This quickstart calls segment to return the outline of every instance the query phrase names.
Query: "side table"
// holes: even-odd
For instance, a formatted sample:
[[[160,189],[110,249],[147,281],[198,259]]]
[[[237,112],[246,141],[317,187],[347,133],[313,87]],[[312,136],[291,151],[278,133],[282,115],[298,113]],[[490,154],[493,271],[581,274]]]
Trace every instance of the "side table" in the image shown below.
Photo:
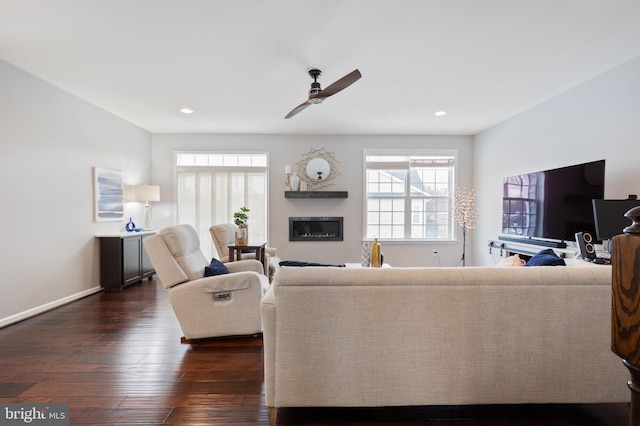
[[[269,272],[268,265],[266,262],[266,258],[265,253],[266,242],[256,245],[229,245],[229,262],[232,262],[236,260],[241,260],[242,251],[251,251],[255,250],[255,258],[263,264],[264,274],[268,276]]]

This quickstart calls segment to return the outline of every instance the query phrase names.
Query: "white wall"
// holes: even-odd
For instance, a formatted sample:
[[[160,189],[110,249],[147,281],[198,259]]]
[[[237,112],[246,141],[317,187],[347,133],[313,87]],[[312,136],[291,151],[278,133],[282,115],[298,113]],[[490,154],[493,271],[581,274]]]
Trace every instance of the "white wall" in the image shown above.
[[[0,60],[0,164],[1,198],[0,221],[4,226],[0,262],[2,296],[0,300],[0,327],[76,297],[96,291],[99,284],[98,246],[93,236],[99,233],[119,232],[123,226],[121,222],[93,223],[92,167],[96,166],[123,171],[127,183],[141,183],[150,181],[150,134],[5,62]],[[128,206],[131,215],[140,215],[141,208]]]
[[[606,198],[623,198],[632,193],[640,193],[637,149],[640,132],[640,56],[557,97],[473,137],[464,136],[350,136],[274,135],[195,135],[161,134],[151,135],[113,115],[0,60],[0,176],[2,180],[0,220],[5,226],[3,234],[4,251],[0,261],[2,296],[0,300],[0,326],[99,289],[98,247],[93,235],[121,231],[123,222],[94,223],[93,216],[92,166],[122,170],[127,184],[152,183],[161,185],[162,202],[153,204],[155,228],[175,223],[173,151],[178,150],[257,150],[270,152],[270,244],[278,248],[281,258],[325,262],[359,262],[362,228],[362,156],[364,148],[443,148],[459,150],[458,185],[478,189],[479,226],[470,232],[468,244],[473,247],[467,258],[469,264],[493,264],[497,259],[488,254],[487,242],[500,233],[501,191],[502,177],[603,158],[607,159]],[[330,189],[350,191],[348,199],[284,199],[283,166],[297,163],[311,147],[326,149],[336,155],[341,174]],[[400,266],[456,265],[461,255],[461,243],[444,244],[386,243],[382,247],[388,262]],[[288,216],[345,216],[345,242],[288,242]],[[131,216],[141,222],[141,206],[129,204],[126,208],[125,221]],[[434,248],[440,252],[440,262],[431,255]]]
[[[363,149],[368,148],[432,148],[457,149],[459,154],[458,173],[458,185],[470,187],[472,175],[472,155],[471,136],[323,136],[301,135],[222,135],[202,134],[198,135],[154,134],[152,138],[152,175],[155,183],[161,186],[161,202],[153,205],[154,225],[158,228],[174,224],[175,213],[173,205],[175,197],[174,178],[174,150],[245,151],[268,151],[270,160],[269,195],[269,244],[277,248],[279,257],[285,260],[299,260],[329,263],[360,262],[363,227],[362,215],[363,207]],[[312,147],[317,149],[324,148],[337,159],[340,173],[335,182],[328,190],[349,191],[348,199],[284,199],[284,173],[285,165],[295,166]],[[440,253],[440,263],[444,266],[453,266],[459,261],[462,251],[460,243],[429,244],[417,243],[382,243],[382,249],[386,261],[397,266],[438,266],[438,259],[433,257],[434,248]],[[343,242],[288,242],[288,220],[289,216],[343,216],[345,237]]]
[[[640,194],[640,173],[638,150],[640,139],[640,56],[527,111],[475,136],[474,141],[474,181],[479,194],[479,227],[475,231],[474,253],[477,264],[492,265],[498,259],[489,255],[487,244],[490,239],[496,239],[501,229],[501,211],[502,179],[507,176],[602,159],[606,159],[605,198],[611,199],[626,198],[628,194]]]

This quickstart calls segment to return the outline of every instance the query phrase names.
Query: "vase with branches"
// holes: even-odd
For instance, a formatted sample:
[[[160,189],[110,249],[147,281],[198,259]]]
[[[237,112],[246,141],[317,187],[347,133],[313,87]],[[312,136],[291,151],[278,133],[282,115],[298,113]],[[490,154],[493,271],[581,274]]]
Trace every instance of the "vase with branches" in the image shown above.
[[[473,229],[476,224],[477,215],[476,200],[478,193],[473,189],[460,188],[455,187],[453,196],[454,208],[454,220],[462,227],[463,243],[461,261],[463,266],[466,266],[466,261],[465,257],[466,251],[466,233],[468,229]]]

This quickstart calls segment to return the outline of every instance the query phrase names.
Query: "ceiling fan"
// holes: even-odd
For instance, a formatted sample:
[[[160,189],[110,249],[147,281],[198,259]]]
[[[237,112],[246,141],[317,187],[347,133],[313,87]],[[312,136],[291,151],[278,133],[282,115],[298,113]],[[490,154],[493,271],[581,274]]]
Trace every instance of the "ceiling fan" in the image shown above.
[[[297,106],[285,116],[285,119],[291,118],[312,104],[318,104],[323,102],[327,98],[346,88],[361,78],[361,74],[358,69],[353,71],[322,90],[320,84],[317,80],[321,73],[321,71],[317,69],[310,69],[308,72],[314,81],[311,85],[311,87],[308,100]]]

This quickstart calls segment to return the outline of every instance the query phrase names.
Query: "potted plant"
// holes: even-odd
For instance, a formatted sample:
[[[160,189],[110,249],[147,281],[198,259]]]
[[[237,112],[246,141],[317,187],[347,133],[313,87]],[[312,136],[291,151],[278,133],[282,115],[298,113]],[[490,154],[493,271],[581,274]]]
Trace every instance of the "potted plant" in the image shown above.
[[[250,211],[247,207],[243,206],[238,211],[233,214],[235,224],[238,228],[236,231],[235,238],[237,246],[243,246],[247,245],[248,241],[248,224],[247,226],[248,217],[247,213]]]

